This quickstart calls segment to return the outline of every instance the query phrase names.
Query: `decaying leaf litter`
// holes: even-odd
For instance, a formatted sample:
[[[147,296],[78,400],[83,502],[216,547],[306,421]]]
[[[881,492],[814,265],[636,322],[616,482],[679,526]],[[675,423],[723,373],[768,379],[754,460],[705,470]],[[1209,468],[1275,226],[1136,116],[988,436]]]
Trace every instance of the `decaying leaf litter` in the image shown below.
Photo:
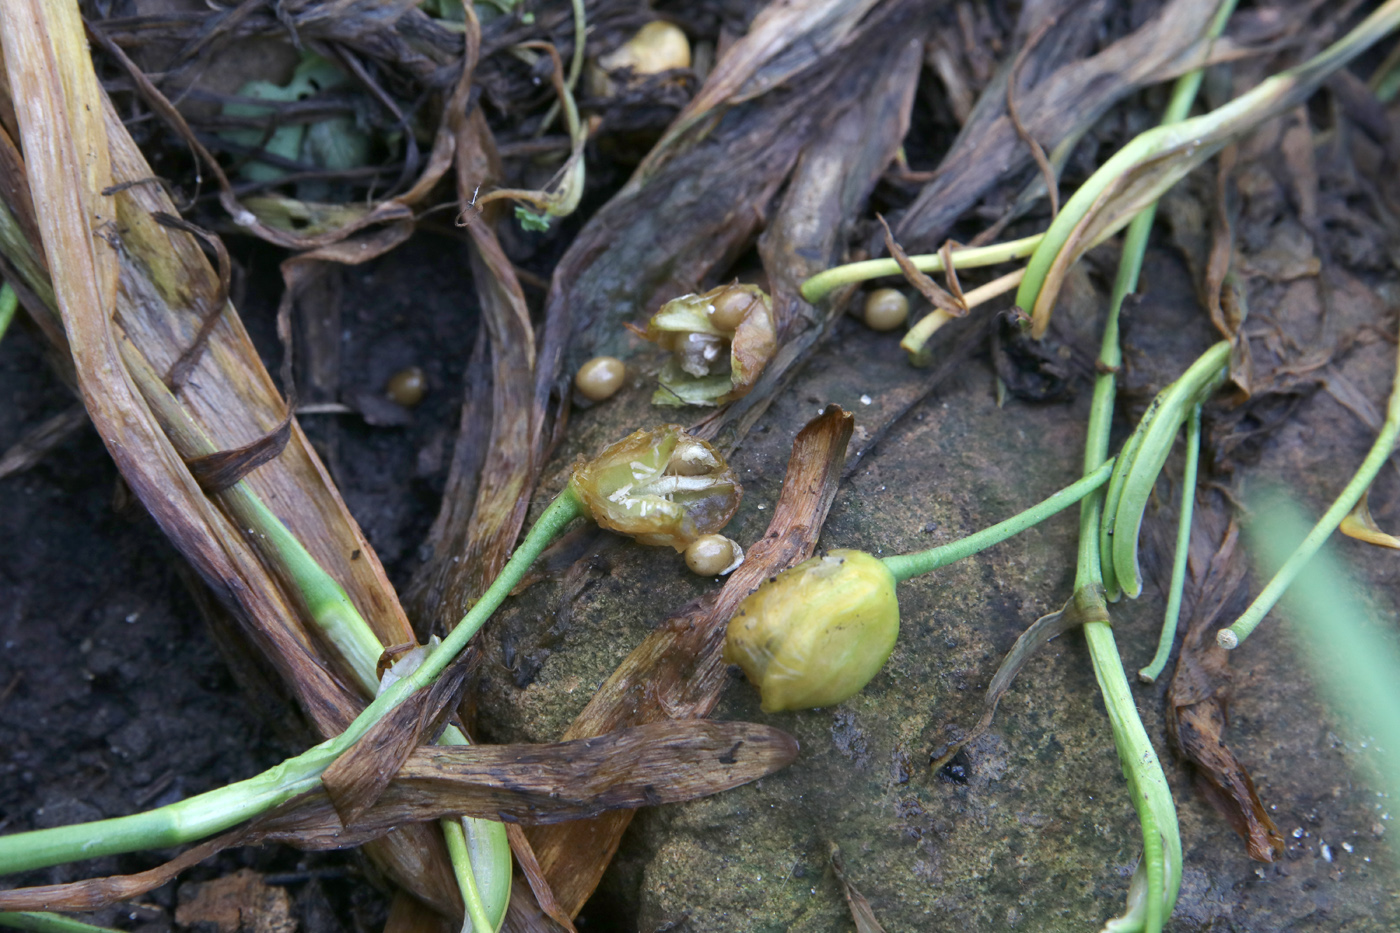
[[[555,267],[574,220],[539,245],[504,223],[472,223],[474,282],[486,335],[472,372],[462,437],[487,437],[452,459],[456,487],[471,490],[474,474],[488,493],[472,509],[454,499],[438,526],[481,555],[463,574],[501,565],[522,522],[526,503],[499,492],[538,484],[546,493],[575,453],[590,453],[642,424],[668,419],[647,408],[657,359],[628,344],[621,320],[639,322],[665,297],[752,273],[760,260],[772,287],[784,340],[767,377],[740,403],[702,422],[702,432],[738,447],[735,463],[745,472],[747,501],[730,533],[758,540],[775,497],[791,434],[828,400],[856,411],[856,450],[866,455],[838,497],[822,545],[864,544],[872,550],[917,550],[926,535],[956,537],[997,520],[1065,483],[1073,473],[1101,301],[1092,273],[1112,274],[1103,258],[1069,271],[1051,330],[1053,352],[1006,352],[1025,341],[1002,327],[997,373],[1009,359],[1079,381],[1079,401],[1036,406],[1014,394],[998,409],[980,359],[926,373],[906,368],[901,352],[840,316],[840,300],[813,311],[795,295],[804,277],[878,242],[873,209],[888,214],[908,250],[936,248],[913,225],[950,164],[937,170],[923,196],[917,174],[896,165],[934,168],[957,111],[928,71],[916,71],[919,30],[943,50],[930,69],[987,88],[955,147],[997,165],[996,154],[1029,169],[1012,179],[995,176],[986,221],[1023,213],[1024,234],[1045,228],[1033,200],[1011,206],[1039,182],[1027,147],[1003,116],[987,52],[973,42],[948,61],[947,34],[984,38],[1023,86],[1074,88],[1073,80],[1148,42],[1155,55],[1131,54],[1142,74],[1081,85],[1123,98],[1140,85],[1168,79],[1190,59],[1213,3],[1102,11],[1076,22],[1044,5],[1026,8],[1019,21],[997,8],[949,5],[936,21],[898,4],[817,5],[820,9],[774,8],[757,19],[630,182],[588,222]],[[903,645],[867,694],[830,713],[774,722],[798,735],[805,758],[791,769],[748,789],[668,813],[647,811],[605,891],[626,923],[733,928],[732,911],[747,909],[763,923],[836,928],[851,921],[824,866],[829,841],[845,850],[850,880],[889,927],[918,928],[927,911],[957,915],[974,926],[1026,922],[1079,928],[1111,914],[1122,883],[1104,867],[1134,860],[1131,812],[1099,835],[1103,804],[1066,803],[1065,787],[1108,800],[1121,785],[1091,704],[1092,681],[1065,637],[1053,671],[1030,669],[1010,695],[1028,706],[1003,713],[996,730],[971,748],[962,786],[940,784],[918,766],[976,709],[959,701],[994,671],[1018,630],[1064,597],[1063,569],[1047,565],[1044,552],[1069,553],[1053,526],[943,572],[905,604]],[[1331,110],[1298,109],[1247,138],[1163,204],[1166,228],[1149,258],[1142,297],[1125,316],[1124,415],[1172,381],[1212,339],[1203,309],[1245,308],[1251,396],[1207,415],[1207,478],[1218,501],[1198,501],[1197,513],[1228,517],[1233,496],[1252,476],[1278,476],[1324,506],[1347,478],[1379,423],[1391,371],[1385,296],[1390,273],[1386,111],[1345,82],[1327,92]],[[1383,801],[1376,807],[1345,766],[1368,755],[1363,739],[1332,731],[1281,652],[1254,646],[1230,658],[1254,664],[1241,691],[1239,676],[1225,738],[1259,783],[1265,804],[1281,808],[1298,824],[1268,879],[1261,879],[1169,764],[1187,841],[1187,886],[1177,917],[1203,926],[1219,918],[1265,930],[1302,916],[1387,925],[1382,890]],[[442,119],[434,159],[407,148],[397,175],[412,179],[411,164],[429,177],[456,153],[458,202],[474,184],[464,166],[489,163],[493,129],[502,151],[567,153],[567,138],[527,141],[530,113],[543,112],[549,98],[512,92],[536,85],[501,49],[512,42],[547,35],[568,49],[571,23],[565,6],[525,23],[486,24],[470,88],[451,64],[463,37],[409,10],[386,29],[309,4],[278,20],[250,2],[226,14],[114,21],[108,35],[134,49],[155,36],[181,43],[187,59],[226,35],[288,34],[358,74],[369,61],[375,98],[401,91],[405,73],[446,94],[486,101],[463,118]],[[480,669],[476,719],[491,738],[553,741],[616,662],[615,645],[634,645],[657,623],[623,594],[668,592],[676,608],[702,590],[679,575],[659,585],[658,556],[593,536],[573,543],[585,556],[555,580],[533,586],[486,634],[483,655],[498,660]],[[368,255],[402,241],[409,195],[324,214],[333,226],[270,231],[271,218],[297,218],[296,204],[263,205],[265,237],[326,252],[283,267],[289,293],[301,296],[297,325],[324,343],[335,331],[306,310],[363,273],[320,264]],[[214,329],[195,386],[215,446],[234,448],[276,429],[284,410],[231,315]],[[1235,62],[1205,87],[1213,107],[1340,34],[1346,24],[1332,13],[1249,7],[1237,12],[1227,40],[1211,48],[1211,58]],[[171,364],[193,343],[220,292],[193,239],[169,238],[204,284],[183,315],[137,301],[129,312],[117,304],[124,333],[139,331],[143,313],[155,326],[143,351]],[[209,580],[211,562],[263,581],[224,604],[255,618],[296,618],[285,587],[226,526],[225,536],[174,537]],[[287,678],[313,721],[334,722],[352,696],[343,672],[293,660],[309,656],[306,637],[276,626],[258,636],[282,646],[267,656],[298,673]],[[1059,139],[1041,130],[1068,191],[1109,153],[1150,123],[1161,102],[1134,98],[1056,163]],[[636,367],[622,396],[574,415],[561,436],[566,380],[581,359],[614,348]],[[338,519],[354,542],[339,547],[321,526],[301,527],[297,510],[282,516],[323,564],[379,569],[348,517]],[[372,451],[375,434],[351,421],[323,430],[332,472],[353,474],[351,451]],[[1056,129],[1092,122],[1115,101],[1068,93],[1078,110],[1057,120],[1053,97],[1017,108]],[[1151,654],[1144,602],[1112,609],[1126,658],[1139,641]],[[454,620],[490,575],[451,584],[460,594],[413,612],[423,622]],[[606,118],[590,168],[597,201],[625,172],[610,166]],[[270,501],[339,496],[323,470],[305,474]],[[397,605],[382,573],[345,583],[356,603]],[[999,865],[1017,864],[1016,883],[1038,893],[1001,902],[986,895]],[[744,686],[724,694],[720,719],[762,719]],[[548,296],[522,288],[507,258],[556,279]],[[298,430],[281,457],[251,474],[255,486],[308,449]],[[161,519],[139,477],[160,475],[136,457],[123,464],[137,496]],[[224,194],[222,207],[186,215],[213,228],[240,216]],[[602,870],[598,856],[618,840],[573,857],[572,877]],[[1383,584],[1385,560],[1352,545],[1370,580]],[[360,377],[340,395],[374,421]],[[983,346],[952,328],[939,337],[972,356]],[[1138,697],[1149,730],[1162,746],[1150,691]],[[1073,838],[1083,851],[1048,853],[1043,837]],[[1383,527],[1387,512],[1384,474],[1370,499]],[[970,241],[986,226],[972,214],[952,232]],[[861,98],[890,102],[890,112],[830,104]],[[142,228],[143,214],[128,207],[137,247],[155,231]],[[953,220],[986,191],[973,180],[955,187],[970,199]],[[681,21],[694,36],[716,35],[716,23]],[[150,282],[162,294],[162,261],[147,258]],[[401,898],[391,922],[422,922]],[[618,14],[614,44],[639,24]],[[550,167],[511,166],[547,184]],[[7,702],[31,695],[31,681],[19,681]],[[606,42],[609,10],[592,11]],[[526,894],[511,900],[523,929]],[[323,365],[338,350],[312,344]],[[146,197],[154,185],[132,187],[131,199]],[[745,33],[742,21],[724,24],[731,36]],[[865,788],[867,800],[852,800],[851,788]]]

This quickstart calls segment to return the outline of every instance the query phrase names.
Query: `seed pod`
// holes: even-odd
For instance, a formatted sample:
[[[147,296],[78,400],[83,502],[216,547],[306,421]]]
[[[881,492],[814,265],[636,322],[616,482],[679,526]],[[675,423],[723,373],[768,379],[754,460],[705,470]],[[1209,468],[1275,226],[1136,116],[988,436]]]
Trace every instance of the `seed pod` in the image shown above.
[[[608,71],[619,71],[627,68],[637,75],[649,75],[669,70],[689,68],[691,63],[691,54],[688,40],[684,32],[676,26],[668,22],[658,20],[647,23],[623,45],[612,52],[599,58],[599,66]]]
[[[605,449],[596,458],[576,464],[569,484],[600,526],[632,537],[644,544],[669,545],[682,552],[695,538],[720,531],[738,509],[743,490],[731,468],[711,445],[686,433],[679,425],[665,425],[648,431],[638,431]]]
[[[703,294],[682,296],[666,303],[649,321],[643,336],[672,353],[659,376],[661,387],[653,398],[654,405],[719,405],[746,395],[776,351],[776,330],[769,296],[756,286],[735,283],[718,287]]]
[[[893,650],[900,627],[895,577],[880,560],[862,551],[839,549],[804,562],[771,579],[744,600],[727,629],[724,660],[739,665],[760,691],[762,709],[767,712],[833,706],[858,693],[878,672]]]

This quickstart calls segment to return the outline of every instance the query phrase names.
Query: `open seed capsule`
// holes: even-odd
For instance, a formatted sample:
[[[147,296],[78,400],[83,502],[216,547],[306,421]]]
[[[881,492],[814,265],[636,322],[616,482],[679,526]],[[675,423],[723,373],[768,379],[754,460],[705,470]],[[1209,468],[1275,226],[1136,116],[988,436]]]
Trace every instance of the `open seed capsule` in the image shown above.
[[[600,526],[628,535],[645,544],[668,545],[682,552],[695,538],[720,531],[737,510],[743,492],[738,480],[717,450],[704,441],[687,434],[679,425],[664,425],[655,429],[638,431],[603,450],[596,458],[576,464],[569,484]]]
[[[756,286],[735,283],[698,294],[685,295],[668,302],[652,317],[642,335],[673,354],[658,376],[661,386],[652,401],[659,405],[718,405],[744,396],[752,387],[776,350],[776,328],[769,296]]]

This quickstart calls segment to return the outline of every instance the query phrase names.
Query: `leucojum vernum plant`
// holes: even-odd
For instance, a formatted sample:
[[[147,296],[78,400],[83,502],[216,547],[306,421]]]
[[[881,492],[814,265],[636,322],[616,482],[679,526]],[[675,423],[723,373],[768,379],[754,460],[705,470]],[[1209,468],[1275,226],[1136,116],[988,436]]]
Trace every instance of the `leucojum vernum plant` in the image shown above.
[[[1069,200],[1045,233],[1006,243],[909,258],[924,273],[1028,259],[1026,267],[962,296],[963,312],[1014,287],[1035,336],[1044,332],[1064,273],[1087,249],[1129,226],[1102,343],[1081,479],[1017,516],[953,543],[918,553],[879,558],[857,551],[833,550],[782,573],[749,596],[729,625],[724,653],[758,685],[766,711],[834,706],[863,688],[886,661],[899,633],[897,585],[987,547],[1080,502],[1078,567],[1073,595],[1046,626],[1082,626],[1143,836],[1143,854],[1129,891],[1128,910],[1105,927],[1113,931],[1159,931],[1175,903],[1184,866],[1176,813],[1160,763],[1137,713],[1109,622],[1107,601],[1142,591],[1136,544],[1146,502],[1182,424],[1188,425],[1188,454],[1197,449],[1202,405],[1227,377],[1231,343],[1214,345],[1156,398],[1115,460],[1107,456],[1118,365],[1118,312],[1136,283],[1157,196],[1227,144],[1304,100],[1327,78],[1400,24],[1400,0],[1390,0],[1325,51],[1212,112],[1186,119],[1201,79],[1198,71],[1180,78],[1161,126],[1138,136],[1108,161]],[[568,485],[542,513],[492,584],[442,643],[420,649],[382,678],[376,676],[381,648],[349,599],[265,505],[245,489],[234,493],[265,539],[263,556],[293,581],[313,618],[372,701],[344,732],[252,778],[141,814],[0,836],[0,874],[89,858],[189,843],[230,828],[318,786],[322,772],[386,715],[445,671],[550,543],[581,516],[644,543],[682,548],[723,528],[739,505],[740,484],[717,450],[673,425],[635,433],[576,467]],[[663,327],[648,335],[677,353],[665,401],[724,402],[752,385],[739,321],[768,321],[768,298],[745,290],[732,327],[700,326],[712,339],[696,343],[694,360]],[[505,910],[510,854],[495,823],[444,821],[471,924],[496,930]],[[1360,471],[1240,621],[1220,634],[1223,645],[1234,647],[1256,626],[1318,546],[1357,506],[1400,432],[1399,379],[1384,429]],[[895,260],[873,260],[832,269],[807,281],[802,295],[814,304],[838,286],[900,273]],[[916,356],[949,315],[939,311],[912,328],[903,345]],[[54,930],[77,922],[29,914],[0,917],[0,922]],[[1180,554],[1161,643],[1169,649],[1179,601]],[[1225,0],[1211,28],[1218,36],[1234,4]],[[1161,650],[1142,675],[1156,677],[1167,652]],[[466,735],[449,729],[440,741],[462,744]],[[712,369],[709,350],[733,357]]]

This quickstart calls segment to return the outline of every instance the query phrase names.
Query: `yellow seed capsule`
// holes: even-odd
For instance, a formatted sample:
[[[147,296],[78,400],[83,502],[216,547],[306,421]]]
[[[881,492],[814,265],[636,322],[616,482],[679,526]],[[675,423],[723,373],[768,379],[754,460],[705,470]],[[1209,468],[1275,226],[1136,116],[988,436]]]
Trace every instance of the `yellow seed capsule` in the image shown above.
[[[637,75],[647,75],[675,69],[690,68],[691,54],[688,40],[684,32],[673,24],[658,20],[646,24],[622,46],[599,59],[599,65],[607,71],[616,71],[627,68]]]
[[[579,392],[591,401],[602,401],[614,395],[621,387],[625,378],[625,366],[619,359],[608,356],[600,356],[589,360],[580,367],[576,374],[575,385]]]
[[[569,484],[595,522],[607,529],[630,536],[642,544],[670,546],[683,552],[695,538],[720,531],[737,510],[743,492],[733,471],[714,447],[688,434],[679,425],[663,425],[651,430],[638,431],[604,449],[597,457],[576,463]]]
[[[760,691],[762,709],[767,712],[833,706],[858,693],[879,671],[894,648],[900,626],[894,576],[880,560],[862,551],[839,549],[804,562],[774,577],[745,599],[727,629],[724,660],[739,665]]]
[[[416,366],[410,366],[394,374],[388,381],[385,388],[386,395],[394,402],[407,408],[412,408],[421,402],[427,391],[427,379],[422,369]]]
[[[889,331],[901,326],[907,320],[909,312],[909,301],[901,291],[893,288],[882,288],[871,292],[865,302],[863,319],[867,326],[876,331]]]
[[[698,575],[713,576],[730,572],[742,562],[743,552],[735,542],[725,536],[716,534],[708,534],[698,538],[687,547],[684,554],[686,563],[690,570]]]

